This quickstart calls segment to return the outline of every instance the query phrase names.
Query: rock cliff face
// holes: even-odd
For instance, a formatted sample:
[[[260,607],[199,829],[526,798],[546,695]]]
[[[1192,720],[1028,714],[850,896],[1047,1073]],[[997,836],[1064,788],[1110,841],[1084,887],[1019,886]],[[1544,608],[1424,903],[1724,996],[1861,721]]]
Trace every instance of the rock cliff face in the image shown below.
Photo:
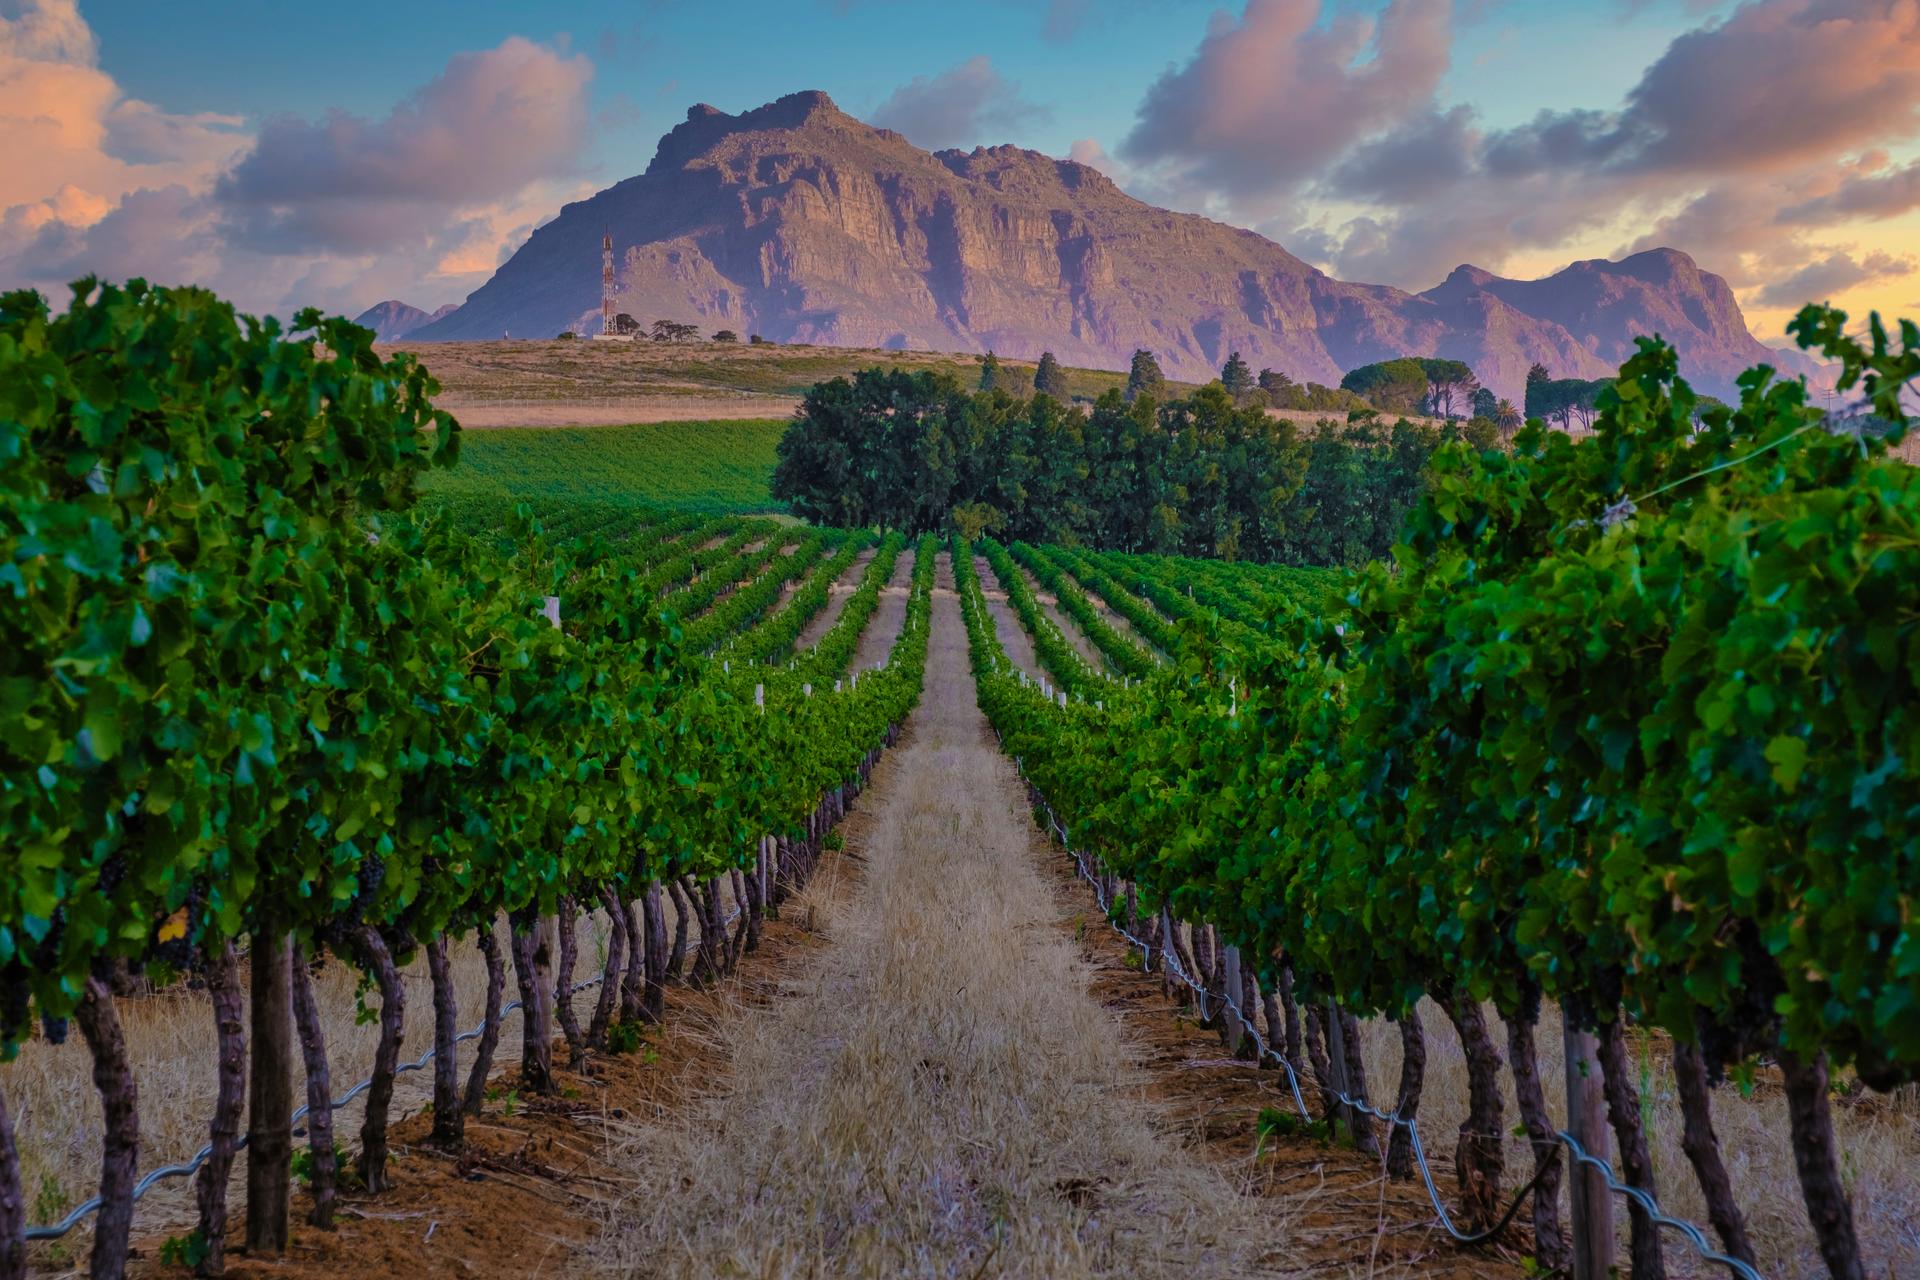
[[[1152,349],[1172,378],[1210,379],[1231,351],[1300,380],[1333,383],[1357,364],[1412,354],[1466,359],[1495,392],[1519,401],[1528,365],[1538,360],[1559,377],[1601,377],[1631,351],[1633,334],[1658,331],[1674,342],[1698,387],[1725,396],[1740,369],[1775,357],[1750,335],[1727,284],[1675,250],[1653,250],[1616,263],[1585,261],[1540,281],[1510,281],[1464,265],[1426,294],[1335,280],[1256,233],[1135,201],[1093,168],[1009,146],[931,153],[840,112],[824,94],[805,91],[734,117],[702,105],[662,140],[645,173],[562,209],[452,315],[408,334],[417,341],[549,336],[565,329],[598,330],[601,235],[614,237],[621,309],[645,323],[664,318],[791,342],[1056,356],[1067,364],[1123,369],[1136,346]]]

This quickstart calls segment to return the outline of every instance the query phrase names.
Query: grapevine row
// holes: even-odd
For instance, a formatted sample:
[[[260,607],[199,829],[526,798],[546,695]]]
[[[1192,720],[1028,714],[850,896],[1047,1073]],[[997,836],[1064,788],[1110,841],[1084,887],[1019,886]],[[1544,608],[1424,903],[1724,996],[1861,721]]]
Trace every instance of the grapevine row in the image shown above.
[[[199,1176],[201,1268],[219,1272],[227,1239],[226,1183],[245,1124],[248,1247],[265,1255],[286,1247],[295,1059],[306,1075],[316,1223],[330,1224],[336,1180],[326,1061],[307,966],[324,951],[359,966],[379,995],[380,1040],[357,1156],[368,1189],[387,1183],[386,1131],[405,997],[398,964],[424,950],[437,1013],[432,1142],[457,1146],[483,1092],[496,1034],[484,1036],[466,1089],[454,1078],[448,946],[475,933],[489,967],[488,1028],[511,966],[526,1006],[522,1088],[551,1090],[555,977],[570,983],[577,914],[603,907],[615,929],[607,982],[587,1028],[562,1005],[562,1031],[575,1058],[632,1040],[616,1029],[659,1020],[669,967],[668,912],[705,920],[693,972],[716,976],[756,941],[761,917],[818,858],[822,836],[920,693],[931,581],[920,573],[889,664],[839,688],[807,674],[843,669],[858,632],[790,669],[704,661],[660,595],[699,570],[746,566],[741,547],[783,531],[750,521],[708,551],[711,527],[663,520],[686,535],[660,560],[615,541],[551,537],[523,511],[476,536],[455,518],[412,510],[417,478],[458,456],[458,425],[431,405],[435,384],[409,357],[378,358],[367,330],[303,311],[289,336],[272,321],[244,321],[208,293],[84,282],[58,317],[32,292],[0,297],[0,843],[11,864],[0,882],[0,1037],[10,1055],[38,1022],[55,1032],[71,1017],[88,1044],[107,1122],[92,1274],[124,1270],[139,1149],[138,1096],[108,983],[115,972],[199,970],[211,996],[220,1070],[210,1158]],[[24,1273],[23,1202],[11,1130],[0,1106],[0,1278]],[[729,938],[720,911],[727,890],[747,907]],[[729,579],[677,599],[703,608]],[[510,955],[495,949],[493,923],[509,921]]]
[[[1247,963],[1246,978],[1308,1010],[1306,1041],[1288,1050],[1338,1062],[1352,1015],[1397,1018],[1415,1061],[1421,997],[1432,997],[1453,1023],[1468,1058],[1472,1105],[1459,1152],[1468,1228],[1494,1221],[1502,1178],[1501,1052],[1479,1010],[1489,1000],[1501,1017],[1522,1122],[1543,1157],[1553,1144],[1537,1069],[1533,1027],[1544,999],[1592,1035],[1625,1177],[1655,1194],[1628,1048],[1628,1024],[1670,1034],[1693,1164],[1725,1251],[1750,1263],[1753,1252],[1710,1126],[1710,1078],[1776,1064],[1788,1099],[1802,1189],[1825,1261],[1837,1277],[1862,1273],[1827,1110],[1828,1072],[1843,1065],[1878,1089],[1920,1076],[1920,773],[1920,690],[1910,678],[1920,647],[1920,477],[1869,435],[1830,431],[1802,385],[1748,374],[1739,407],[1699,412],[1668,347],[1648,339],[1606,396],[1594,436],[1578,441],[1533,426],[1507,452],[1442,449],[1392,565],[1374,565],[1350,582],[1339,617],[1289,609],[1265,623],[1265,639],[1201,617],[1174,662],[1127,691],[1059,676],[1075,697],[1061,707],[1006,664],[968,571],[961,585],[984,711],[1083,849],[1136,890],[1148,929],[1190,919]],[[1920,330],[1904,325],[1899,349],[1875,323],[1873,350],[1845,338],[1834,313],[1810,308],[1795,328],[1844,362],[1842,389],[1861,385],[1898,439],[1902,388],[1920,372]],[[1534,1194],[1535,1241],[1545,1264],[1566,1260],[1552,1170]],[[1633,1274],[1664,1275],[1654,1223],[1633,1203]],[[1401,1080],[1400,1109],[1417,1106],[1419,1079]]]

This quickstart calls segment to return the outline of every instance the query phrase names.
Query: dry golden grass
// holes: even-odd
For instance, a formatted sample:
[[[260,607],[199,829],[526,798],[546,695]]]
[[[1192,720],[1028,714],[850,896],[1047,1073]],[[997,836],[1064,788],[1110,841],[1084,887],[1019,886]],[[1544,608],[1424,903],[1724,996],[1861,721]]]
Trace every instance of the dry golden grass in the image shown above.
[[[1748,1097],[1729,1084],[1714,1091],[1714,1122],[1737,1196],[1749,1223],[1762,1273],[1779,1280],[1826,1275],[1807,1222],[1794,1169],[1784,1094],[1764,1072]],[[1835,1098],[1833,1119],[1858,1227],[1872,1277],[1920,1276],[1920,1107],[1882,1096],[1865,1100]],[[1682,1127],[1666,1042],[1657,1036],[1634,1038],[1634,1050],[1659,1198],[1663,1210],[1701,1226],[1712,1239],[1704,1201],[1681,1144]],[[1467,1076],[1459,1042],[1443,1012],[1428,1002],[1421,1008],[1428,1041],[1425,1086],[1418,1114],[1429,1151],[1451,1151],[1455,1133],[1467,1113]],[[1382,1019],[1362,1024],[1369,1080],[1376,1105],[1390,1105],[1397,1085],[1401,1059],[1398,1028]],[[1543,1084],[1556,1127],[1564,1123],[1565,1078],[1558,1010],[1544,1009],[1537,1035]],[[1666,1253],[1673,1275],[1725,1275],[1721,1268],[1699,1266],[1690,1246],[1669,1232]],[[1511,1191],[1534,1165],[1526,1140],[1509,1138],[1507,1161]],[[1620,1259],[1625,1265],[1627,1217],[1624,1204],[1615,1200]],[[1506,1120],[1519,1122],[1510,1078],[1502,1072]],[[1505,1057],[1504,1030],[1490,1006],[1486,1016]]]
[[[790,414],[813,383],[875,367],[947,373],[972,387],[980,375],[974,355],[799,345],[509,340],[484,342],[426,343],[412,349],[444,387],[436,402],[470,427],[594,425],[736,418],[781,418]],[[1125,383],[1125,371],[1067,369],[1071,395],[1090,398]],[[1029,361],[1001,360],[1009,374],[1029,385],[1034,367]]]
[[[1286,1226],[1271,1204],[1258,1208],[1156,1126],[1126,1039],[1087,991],[1087,970],[1054,925],[1052,893],[1037,869],[1035,834],[1010,764],[998,754],[975,705],[958,611],[943,563],[925,697],[905,742],[880,766],[849,849],[858,884],[817,886],[806,903],[835,941],[783,1002],[726,1026],[734,1069],[686,1119],[633,1130],[629,1157],[647,1189],[610,1209],[597,1260],[608,1273],[655,1276],[1237,1276],[1269,1274]]]
[[[0,1067],[0,1084],[14,1117],[30,1223],[49,1223],[94,1194],[102,1132],[101,1112],[85,1047],[76,1031],[59,1047],[38,1038],[25,1045],[17,1061]],[[215,1095],[213,1023],[205,993],[183,986],[117,1002],[139,1090],[142,1172],[164,1163],[186,1160],[205,1143]],[[358,1023],[357,970],[334,959],[315,978],[315,992],[325,1024],[335,1097],[371,1072],[378,1028]],[[186,1234],[197,1222],[191,1178],[158,1182],[136,1208],[135,1237]],[[402,1061],[412,1061],[432,1045],[431,988],[423,954],[404,970],[407,1001]],[[462,1032],[479,1024],[484,1009],[485,968],[472,938],[452,947]],[[595,977],[604,963],[607,932],[603,916],[581,917],[575,982]],[[402,1074],[396,1083],[391,1123],[424,1109],[431,1099],[431,1071]],[[61,1243],[36,1247],[36,1259],[46,1267],[85,1257],[92,1237],[85,1223]],[[521,1019],[517,1010],[505,1021],[495,1059],[496,1067],[516,1068],[521,1050]],[[335,1115],[337,1140],[355,1149],[362,1111],[358,1100]],[[589,1015],[598,989],[590,988],[574,998],[583,1023]],[[245,1157],[240,1158],[231,1192],[236,1211],[241,1204]],[[460,1046],[462,1081],[476,1046],[471,1040]],[[304,1080],[295,1070],[295,1104],[305,1103]],[[503,1002],[518,996],[509,964]],[[377,1011],[378,994],[370,991],[365,1002]]]

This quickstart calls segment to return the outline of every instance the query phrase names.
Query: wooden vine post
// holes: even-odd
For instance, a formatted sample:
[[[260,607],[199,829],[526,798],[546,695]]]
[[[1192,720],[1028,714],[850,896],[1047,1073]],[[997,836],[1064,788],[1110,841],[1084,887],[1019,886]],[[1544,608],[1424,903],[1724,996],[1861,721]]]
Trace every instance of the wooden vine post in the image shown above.
[[[1223,950],[1223,963],[1225,971],[1225,987],[1227,995],[1223,1028],[1223,1034],[1228,1052],[1233,1055],[1238,1055],[1246,1038],[1247,1029],[1239,1003],[1242,992],[1241,955],[1238,946],[1225,946]]]
[[[255,1257],[282,1255],[287,1248],[292,1146],[292,1072],[295,1049],[291,1003],[291,937],[269,926],[254,932],[251,955],[251,1068],[249,1079],[246,1248]]]
[[[1607,1280],[1611,1271],[1614,1242],[1612,1203],[1602,1172],[1570,1159],[1569,1181],[1572,1280]],[[1609,1148],[1606,1107],[1595,1038],[1591,1032],[1579,1028],[1570,1014],[1564,1022],[1568,1132],[1593,1157],[1607,1161]]]

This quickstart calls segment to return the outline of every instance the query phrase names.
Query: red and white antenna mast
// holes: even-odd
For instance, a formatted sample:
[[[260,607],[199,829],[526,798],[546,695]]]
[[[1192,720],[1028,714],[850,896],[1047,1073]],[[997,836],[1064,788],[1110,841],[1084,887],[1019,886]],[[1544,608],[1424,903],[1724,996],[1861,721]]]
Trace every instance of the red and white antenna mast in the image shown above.
[[[602,303],[603,321],[602,334],[611,336],[615,331],[615,283],[613,253],[610,231],[603,235]]]

